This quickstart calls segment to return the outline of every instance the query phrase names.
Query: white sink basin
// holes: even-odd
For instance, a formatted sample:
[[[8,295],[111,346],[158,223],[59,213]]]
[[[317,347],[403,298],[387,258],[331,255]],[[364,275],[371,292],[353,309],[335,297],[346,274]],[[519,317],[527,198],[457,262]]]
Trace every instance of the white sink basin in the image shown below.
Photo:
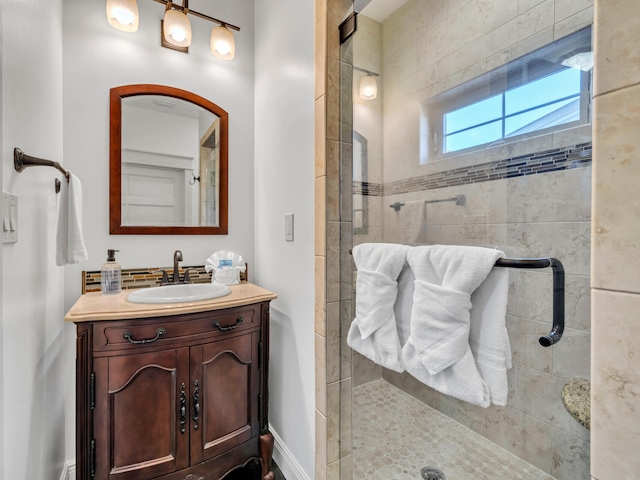
[[[216,298],[228,295],[232,292],[228,286],[216,283],[208,284],[191,284],[169,285],[135,290],[127,296],[127,300],[132,303],[151,304],[162,304],[194,302]]]

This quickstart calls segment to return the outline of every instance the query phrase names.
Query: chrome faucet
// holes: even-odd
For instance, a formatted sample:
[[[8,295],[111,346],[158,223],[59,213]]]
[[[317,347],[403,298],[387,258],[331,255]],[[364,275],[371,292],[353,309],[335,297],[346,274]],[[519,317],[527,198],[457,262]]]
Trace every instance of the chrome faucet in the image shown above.
[[[182,253],[180,250],[176,250],[174,253],[173,261],[174,259],[173,267],[173,271],[172,284],[176,284],[180,283],[179,264],[179,262],[183,261],[183,258]]]

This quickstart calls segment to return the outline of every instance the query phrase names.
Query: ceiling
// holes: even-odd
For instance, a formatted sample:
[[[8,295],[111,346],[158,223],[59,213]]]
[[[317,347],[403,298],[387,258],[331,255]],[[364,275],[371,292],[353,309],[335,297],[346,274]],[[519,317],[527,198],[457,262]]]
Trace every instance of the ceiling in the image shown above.
[[[409,0],[356,0],[356,10],[360,13],[379,22],[382,22],[389,16]]]

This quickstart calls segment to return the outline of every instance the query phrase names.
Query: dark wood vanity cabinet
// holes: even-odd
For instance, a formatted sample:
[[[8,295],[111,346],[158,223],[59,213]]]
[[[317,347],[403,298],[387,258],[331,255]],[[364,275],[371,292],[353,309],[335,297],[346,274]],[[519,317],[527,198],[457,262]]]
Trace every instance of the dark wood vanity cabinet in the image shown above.
[[[79,480],[140,480],[153,479],[176,480],[218,480],[230,471],[257,461],[262,461],[262,473],[255,478],[274,478],[270,466],[273,438],[268,431],[267,398],[269,328],[269,301],[255,304],[206,312],[140,319],[85,321],[77,324],[77,470]]]

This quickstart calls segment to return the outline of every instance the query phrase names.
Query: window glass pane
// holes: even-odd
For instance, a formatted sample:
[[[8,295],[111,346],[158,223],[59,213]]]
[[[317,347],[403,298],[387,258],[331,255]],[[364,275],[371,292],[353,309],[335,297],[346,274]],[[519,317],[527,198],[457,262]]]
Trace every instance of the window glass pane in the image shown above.
[[[474,128],[455,134],[446,136],[444,152],[452,152],[479,145],[492,142],[502,138],[502,121],[500,120],[478,127]]]
[[[480,101],[448,113],[444,115],[444,123],[445,121],[444,131],[445,135],[470,127],[501,118],[502,116],[502,94],[500,94]]]
[[[581,88],[581,71],[573,68],[569,68],[536,80],[505,92],[505,114],[509,115],[572,95],[579,95]]]
[[[510,117],[505,120],[505,136],[519,135],[575,121],[580,119],[580,99],[576,98],[559,102],[524,113]]]

